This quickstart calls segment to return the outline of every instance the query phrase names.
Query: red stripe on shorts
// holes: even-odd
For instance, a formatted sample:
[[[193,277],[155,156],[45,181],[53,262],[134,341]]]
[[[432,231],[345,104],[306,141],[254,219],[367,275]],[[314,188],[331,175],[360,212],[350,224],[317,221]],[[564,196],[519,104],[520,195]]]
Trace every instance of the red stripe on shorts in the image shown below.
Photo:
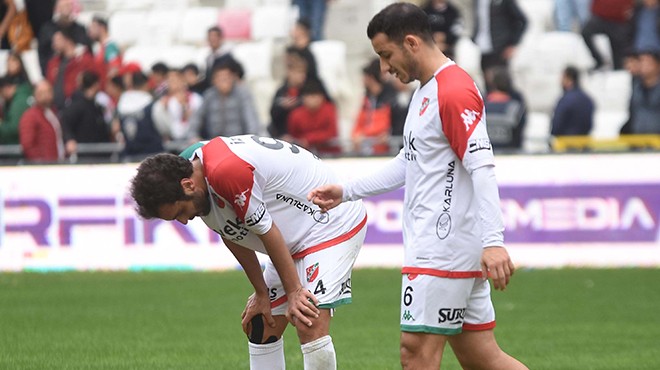
[[[283,296],[275,300],[270,303],[271,309],[279,306],[285,303],[288,299],[286,295],[283,295]]]
[[[402,274],[410,274],[429,275],[444,278],[479,278],[483,277],[482,271],[457,271],[439,270],[427,268],[409,267],[402,267]]]
[[[299,259],[304,257],[310,254],[323,250],[341,243],[353,237],[365,226],[367,221],[366,215],[363,220],[356,226],[347,233],[317,245],[311,247],[300,252],[293,254],[292,257],[294,259]]]
[[[462,330],[471,331],[478,331],[489,330],[495,328],[497,322],[493,321],[488,323],[482,324],[472,324],[464,323],[462,327],[464,329]]]

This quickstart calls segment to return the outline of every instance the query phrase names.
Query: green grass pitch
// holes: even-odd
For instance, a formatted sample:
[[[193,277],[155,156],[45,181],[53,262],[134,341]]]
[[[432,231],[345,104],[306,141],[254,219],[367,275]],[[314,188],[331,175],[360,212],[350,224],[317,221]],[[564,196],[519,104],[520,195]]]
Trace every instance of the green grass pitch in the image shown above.
[[[248,369],[246,339],[240,329],[240,315],[246,298],[251,292],[247,281],[240,271],[217,273],[180,272],[102,273],[0,273],[0,369]],[[559,269],[559,270],[518,270],[507,292],[493,292],[498,319],[497,338],[502,348],[524,362],[532,369],[613,369],[660,369],[660,269]],[[338,356],[338,368],[343,369],[399,369],[398,354],[399,297],[400,273],[392,269],[355,270],[353,278],[354,304],[341,307],[336,313],[331,330]],[[285,336],[288,369],[302,369],[302,358],[294,331],[290,328]],[[443,369],[461,369],[447,348]]]

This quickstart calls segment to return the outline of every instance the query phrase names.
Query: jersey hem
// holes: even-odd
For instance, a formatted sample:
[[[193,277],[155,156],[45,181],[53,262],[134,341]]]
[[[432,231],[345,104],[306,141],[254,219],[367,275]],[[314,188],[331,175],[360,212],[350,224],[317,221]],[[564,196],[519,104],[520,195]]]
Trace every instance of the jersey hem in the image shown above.
[[[367,220],[366,214],[361,222],[347,233],[339,236],[327,241],[311,247],[299,252],[292,254],[292,259],[300,259],[308,255],[328,248],[339,244],[343,242],[348,240],[357,234],[366,224]]]
[[[463,326],[463,330],[470,331],[481,331],[488,330],[492,329],[496,327],[496,321],[492,321],[492,322],[481,324],[472,324],[464,323]]]
[[[422,333],[426,333],[444,335],[456,335],[462,333],[462,328],[451,329],[449,328],[441,328],[423,325],[400,325],[402,333],[403,332]]]
[[[460,279],[471,278],[482,278],[483,274],[482,271],[454,271],[433,269],[429,268],[409,267],[402,267],[402,274],[406,274],[427,275],[444,278]]]

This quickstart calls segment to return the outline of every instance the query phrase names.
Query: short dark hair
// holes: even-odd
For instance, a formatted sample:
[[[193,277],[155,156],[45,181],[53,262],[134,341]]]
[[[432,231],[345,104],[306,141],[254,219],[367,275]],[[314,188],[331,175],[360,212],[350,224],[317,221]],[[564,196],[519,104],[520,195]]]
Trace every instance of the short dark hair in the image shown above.
[[[199,69],[197,65],[193,63],[188,63],[190,64],[186,64],[181,70],[182,73],[184,73],[188,71],[192,71],[193,72],[197,75],[199,74]]]
[[[372,77],[373,79],[382,84],[382,76],[379,59],[376,58],[371,61],[365,66],[363,67],[362,71],[364,75]]]
[[[100,15],[94,15],[92,19],[92,22],[96,23],[101,26],[106,30],[108,30],[108,24],[107,19],[103,17]]]
[[[433,40],[430,28],[427,14],[420,8],[413,4],[400,2],[391,4],[383,9],[371,19],[367,28],[367,34],[369,39],[373,39],[379,32],[384,34],[392,41],[401,43],[406,35],[414,35],[419,37],[428,44],[432,44]]]
[[[16,79],[11,77],[12,76],[3,76],[1,77],[0,78],[0,88],[3,88],[7,86],[13,85],[17,85],[17,81]]]
[[[141,71],[137,71],[137,72],[132,73],[131,78],[132,76],[132,85],[134,89],[138,89],[143,87],[143,86],[147,85],[148,81],[148,77],[142,72]]]
[[[68,28],[64,27],[59,27],[56,32],[58,32],[66,39],[70,41],[75,44],[76,42],[77,44],[76,40],[75,35],[73,31],[73,27]]]
[[[320,80],[314,78],[310,78],[304,83],[300,90],[300,95],[311,95],[316,94],[325,95],[325,90]]]
[[[99,76],[96,72],[89,70],[85,70],[81,75],[81,89],[83,90],[87,90],[95,85],[95,84],[99,83]]]
[[[118,75],[113,77],[109,80],[109,83],[116,86],[122,90],[122,92],[125,88],[124,80],[123,80],[122,76]]]
[[[221,37],[223,34],[223,29],[218,26],[212,26],[214,27],[210,27],[207,31],[207,34],[212,32],[216,32],[220,34]]]
[[[492,84],[495,89],[503,92],[510,93],[512,92],[512,84],[511,77],[506,67],[502,66],[492,67]]]
[[[158,63],[153,64],[151,68],[151,72],[153,73],[157,73],[166,74],[168,73],[170,69],[169,68],[165,63],[161,62],[156,62]]]
[[[576,67],[572,66],[567,66],[564,71],[564,76],[571,80],[575,86],[579,86],[580,84],[580,73],[578,69]]]
[[[148,219],[158,217],[158,211],[161,206],[181,200],[186,200],[190,198],[185,194],[180,183],[182,179],[191,177],[193,172],[193,167],[191,162],[186,159],[176,155],[168,153],[162,153],[146,158],[138,167],[136,176],[131,181],[130,192],[132,197],[137,204],[136,210],[141,217]]]
[[[309,19],[305,18],[300,18],[296,21],[296,25],[298,25],[299,26],[309,34],[311,34],[311,23]]]
[[[213,65],[211,75],[214,76],[218,71],[223,70],[228,70],[238,77],[240,79],[242,79],[245,73],[244,69],[241,63],[232,57],[228,55],[227,57],[223,57]]]

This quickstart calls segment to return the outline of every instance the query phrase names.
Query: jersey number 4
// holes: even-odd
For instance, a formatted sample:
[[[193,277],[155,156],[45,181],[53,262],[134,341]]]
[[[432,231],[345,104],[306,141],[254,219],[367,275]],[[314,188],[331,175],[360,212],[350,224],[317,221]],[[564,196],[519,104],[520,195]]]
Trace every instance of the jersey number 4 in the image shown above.
[[[322,280],[319,280],[313,293],[316,294],[324,294],[326,293],[326,289],[323,284]]]

